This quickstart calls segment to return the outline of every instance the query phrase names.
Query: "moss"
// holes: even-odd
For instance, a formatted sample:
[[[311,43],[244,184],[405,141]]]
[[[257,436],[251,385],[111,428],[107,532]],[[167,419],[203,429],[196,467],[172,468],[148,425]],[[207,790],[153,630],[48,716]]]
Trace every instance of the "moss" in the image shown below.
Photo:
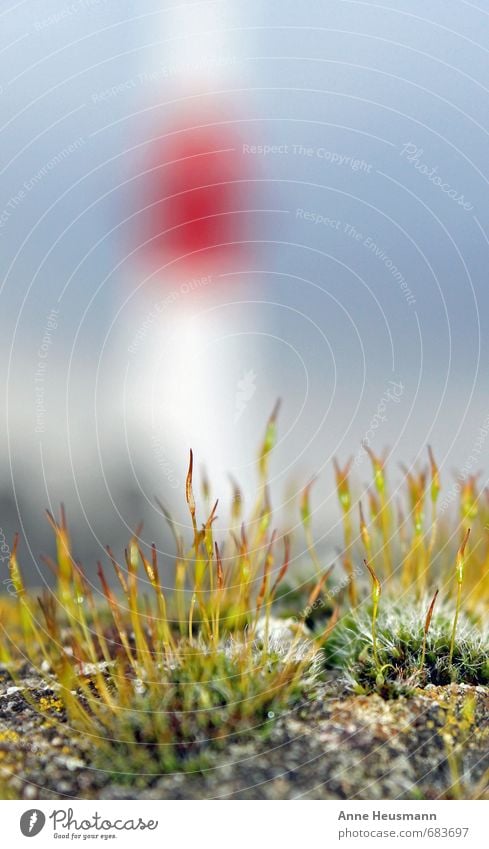
[[[209,756],[234,742],[267,735],[275,714],[298,700],[307,682],[295,678],[294,664],[284,665],[283,659],[272,653],[265,657],[258,652],[244,663],[238,651],[225,650],[209,654],[205,649],[187,646],[160,672],[158,683],[133,682],[133,693],[120,710],[96,710],[94,727],[103,737],[96,760],[97,768],[108,769],[119,782],[133,782],[136,775],[155,776],[177,770],[191,772],[202,770],[209,765]],[[295,668],[299,669],[300,664],[297,660]]]
[[[348,614],[342,619],[324,648],[325,665],[327,669],[341,669],[348,686],[357,692],[367,693],[375,691],[387,698],[406,695],[427,684],[446,685],[454,682],[487,685],[489,681],[489,639],[462,617],[455,642],[452,661],[450,661],[450,646],[452,630],[453,612],[450,608],[438,611],[433,617],[426,638],[426,649],[424,661],[422,656],[424,639],[423,614],[427,603],[414,603],[399,604],[386,600],[377,620],[377,659],[374,658],[371,630],[371,612],[369,606]]]
[[[364,694],[379,693],[385,700],[415,693],[430,685],[489,684],[488,640],[482,624],[489,581],[489,503],[479,498],[471,477],[461,492],[458,515],[436,515],[441,480],[431,451],[428,469],[407,472],[402,511],[393,507],[385,461],[368,450],[374,474],[366,511],[356,496],[349,462],[334,467],[343,531],[338,580],[313,543],[312,481],[305,487],[298,505],[305,537],[301,550],[292,551],[291,535],[274,530],[268,483],[269,464],[276,433],[277,406],[269,419],[257,460],[258,475],[257,498],[248,518],[243,513],[243,499],[234,495],[231,528],[216,529],[216,506],[209,503],[209,486],[205,482],[200,502],[194,491],[192,452],[185,487],[191,529],[186,540],[164,506],[157,503],[174,536],[176,552],[170,563],[175,575],[172,587],[165,587],[159,575],[164,568],[155,545],[146,546],[136,529],[122,557],[107,549],[107,564],[98,563],[102,602],[74,558],[67,520],[63,508],[58,519],[48,515],[56,540],[57,559],[47,562],[56,576],[55,590],[39,599],[24,586],[15,540],[10,550],[10,585],[16,595],[0,605],[5,625],[0,658],[11,673],[25,655],[35,669],[43,669],[44,683],[33,695],[28,707],[40,715],[46,735],[60,725],[77,730],[77,739],[86,741],[90,765],[109,772],[114,779],[143,787],[162,773],[203,771],[224,748],[244,740],[259,740],[273,731],[275,718],[305,700],[312,705],[317,653],[321,649],[326,673],[369,701]],[[302,565],[297,587],[288,567],[296,555]],[[471,723],[469,702],[464,709],[464,722]],[[22,711],[25,704],[18,692],[15,707]]]

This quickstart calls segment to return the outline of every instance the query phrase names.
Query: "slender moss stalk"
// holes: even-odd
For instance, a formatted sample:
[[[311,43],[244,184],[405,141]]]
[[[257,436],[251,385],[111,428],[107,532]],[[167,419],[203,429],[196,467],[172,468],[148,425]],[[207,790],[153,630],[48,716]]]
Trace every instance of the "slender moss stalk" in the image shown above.
[[[372,580],[372,640],[374,661],[377,667],[379,664],[377,642],[377,623],[379,603],[381,592],[381,584],[373,568],[369,564],[365,558],[364,563],[370,573]]]
[[[300,508],[301,517],[307,549],[315,569],[317,578],[321,575],[322,567],[320,562],[314,544],[311,523],[310,491],[317,478],[313,478],[304,489],[302,493]]]
[[[360,533],[361,537],[367,556],[367,560],[372,561],[372,553],[371,540],[370,536],[365,519],[363,509],[362,503],[359,501],[360,528]]]
[[[384,563],[385,575],[392,578],[393,570],[392,557],[390,543],[391,521],[391,517],[385,472],[385,459],[376,456],[372,450],[366,445],[363,446],[370,457],[374,474],[374,483],[380,499],[380,507],[379,516],[382,538],[382,554]]]
[[[426,650],[427,638],[431,622],[436,601],[439,593],[439,589],[436,589],[430,604],[425,621],[421,657],[419,667],[420,672],[424,667],[426,655]]]
[[[267,499],[267,488],[269,464],[270,456],[276,443],[277,435],[277,420],[282,400],[278,399],[275,404],[266,426],[263,440],[259,450],[258,457],[259,488],[252,522],[253,521],[259,521],[263,511],[263,506]]]
[[[430,567],[431,556],[434,548],[438,526],[437,503],[441,488],[439,472],[431,447],[429,445],[428,450],[430,460],[431,474],[431,483],[430,490],[432,506],[432,522],[431,533],[428,551],[429,555],[427,566]]]
[[[466,530],[460,549],[457,554],[456,563],[457,594],[455,614],[454,618],[450,645],[449,660],[450,664],[452,664],[454,651],[457,627],[462,601],[462,590],[464,574],[465,560],[465,551],[470,533],[470,528]]]
[[[349,475],[352,463],[351,458],[342,469],[334,459],[334,465],[338,497],[343,515],[344,541],[344,550],[343,565],[348,578],[348,589],[350,601],[352,606],[356,606],[358,602],[358,598],[354,576],[351,554],[353,535],[352,518],[351,520],[352,502],[349,481]]]

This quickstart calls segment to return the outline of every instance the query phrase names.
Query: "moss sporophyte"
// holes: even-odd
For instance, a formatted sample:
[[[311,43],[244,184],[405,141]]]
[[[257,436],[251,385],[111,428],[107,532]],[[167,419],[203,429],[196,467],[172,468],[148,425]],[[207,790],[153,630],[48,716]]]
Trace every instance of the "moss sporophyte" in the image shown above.
[[[297,498],[306,545],[293,528],[274,528],[268,476],[277,430],[278,404],[269,419],[257,459],[258,481],[256,500],[247,518],[239,486],[233,482],[230,528],[220,530],[217,501],[209,505],[209,482],[204,478],[201,496],[196,495],[193,456],[191,452],[184,492],[191,522],[187,540],[165,506],[157,502],[174,539],[175,555],[170,565],[154,545],[144,542],[141,527],[136,530],[121,558],[107,547],[107,565],[98,563],[99,587],[96,591],[74,556],[65,510],[57,518],[47,515],[56,539],[56,560],[43,559],[55,576],[55,585],[39,594],[24,585],[16,537],[9,555],[9,593],[0,601],[2,613],[1,661],[15,680],[26,659],[40,673],[53,694],[49,703],[32,698],[32,708],[82,734],[89,743],[91,765],[110,771],[121,781],[148,783],[163,772],[204,770],[212,753],[247,735],[266,735],[279,716],[313,696],[320,680],[336,680],[358,694],[376,692],[386,698],[412,694],[428,684],[489,683],[488,638],[483,624],[489,586],[489,505],[485,493],[462,492],[458,514],[436,514],[441,478],[430,448],[428,469],[407,470],[401,496],[393,496],[387,480],[387,462],[370,452],[374,483],[367,493],[368,511],[362,506],[349,464],[333,463],[344,536],[336,564],[314,542],[313,526],[321,510],[312,506],[312,481]],[[199,504],[207,506],[202,519]]]

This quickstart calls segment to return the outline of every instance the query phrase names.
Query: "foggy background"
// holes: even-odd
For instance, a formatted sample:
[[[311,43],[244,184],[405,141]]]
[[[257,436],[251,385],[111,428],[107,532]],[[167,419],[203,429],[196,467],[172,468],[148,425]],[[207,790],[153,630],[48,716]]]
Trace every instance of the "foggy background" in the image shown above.
[[[376,454],[389,447],[392,481],[399,481],[398,461],[415,464],[432,444],[447,489],[457,476],[488,468],[488,186],[488,12],[473,2],[386,2],[262,3],[93,0],[30,0],[0,10],[0,261],[1,357],[0,526],[8,544],[20,529],[22,563],[35,583],[46,579],[37,556],[53,547],[43,511],[65,502],[77,553],[90,572],[107,542],[119,551],[138,521],[144,518],[143,538],[166,551],[167,537],[153,498],[156,493],[185,524],[184,484],[189,447],[193,447],[198,470],[204,463],[223,508],[232,491],[226,473],[242,481],[249,501],[255,473],[253,464],[267,417],[280,396],[279,443],[272,465],[273,493],[279,516],[292,527],[297,520],[297,493],[313,473],[320,476],[314,495],[316,533],[328,551],[339,540],[331,458],[355,456],[355,476],[360,486],[370,479],[370,465],[360,446],[366,438]],[[154,142],[168,134],[183,114],[188,125],[213,127],[215,144],[229,150],[238,177],[229,202],[237,248],[222,263],[197,255],[187,267],[173,261],[156,271],[142,248],[149,226],[159,226],[146,207]]]

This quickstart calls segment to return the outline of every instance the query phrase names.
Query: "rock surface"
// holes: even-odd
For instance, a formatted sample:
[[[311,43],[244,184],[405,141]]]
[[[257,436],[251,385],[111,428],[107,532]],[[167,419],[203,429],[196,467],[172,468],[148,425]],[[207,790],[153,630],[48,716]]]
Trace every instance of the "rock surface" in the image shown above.
[[[347,694],[331,683],[318,686],[312,696],[291,712],[275,717],[266,738],[259,734],[241,741],[238,735],[226,748],[211,755],[211,768],[194,774],[182,773],[154,777],[151,786],[144,787],[140,777],[117,785],[109,774],[89,767],[91,741],[75,732],[68,724],[56,689],[27,666],[14,682],[6,669],[0,670],[0,760],[2,797],[27,799],[82,798],[210,799],[215,798],[260,799],[390,799],[471,797],[483,792],[484,775],[489,769],[489,688],[460,685],[430,687],[409,697],[386,701],[377,695],[363,696]]]

